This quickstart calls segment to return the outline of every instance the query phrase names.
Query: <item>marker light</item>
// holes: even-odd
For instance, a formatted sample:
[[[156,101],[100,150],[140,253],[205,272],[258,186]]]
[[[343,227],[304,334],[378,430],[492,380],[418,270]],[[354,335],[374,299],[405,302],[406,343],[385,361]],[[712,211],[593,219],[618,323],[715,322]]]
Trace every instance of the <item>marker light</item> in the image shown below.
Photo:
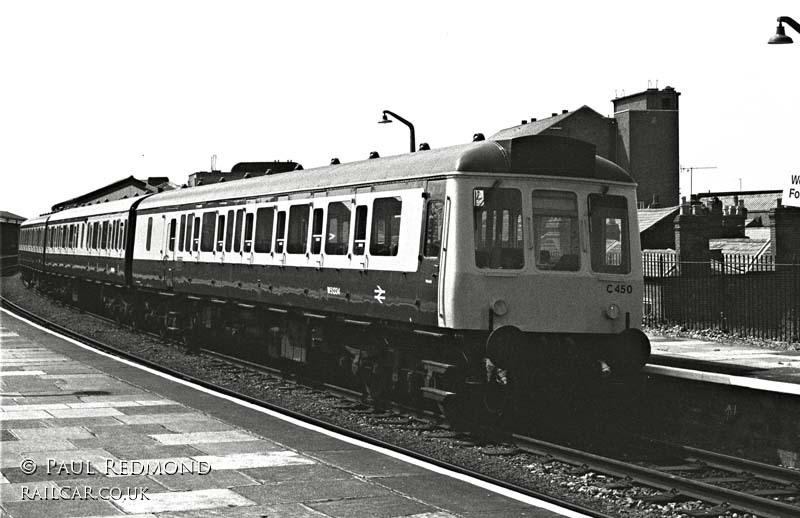
[[[491,308],[494,314],[500,316],[505,315],[508,310],[508,305],[503,299],[498,299],[491,303]]]
[[[617,304],[612,303],[607,307],[605,311],[607,318],[614,320],[618,318],[620,314],[620,309]]]

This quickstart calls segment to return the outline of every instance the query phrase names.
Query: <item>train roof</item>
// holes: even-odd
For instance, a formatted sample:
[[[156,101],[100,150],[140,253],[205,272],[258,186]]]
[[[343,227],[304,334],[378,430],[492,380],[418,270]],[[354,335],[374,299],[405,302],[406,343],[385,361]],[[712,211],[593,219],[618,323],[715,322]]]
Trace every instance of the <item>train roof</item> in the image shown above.
[[[78,218],[86,218],[94,216],[99,216],[108,214],[127,213],[131,206],[142,199],[141,197],[134,197],[100,203],[69,209],[27,220],[23,225],[26,226],[44,223],[46,220],[50,224]]]
[[[423,178],[445,174],[476,173],[507,175],[520,174],[580,178],[612,182],[635,183],[623,169],[609,161],[595,155],[595,145],[570,138],[546,135],[535,135],[495,141],[490,140],[406,154],[281,173],[253,178],[181,189],[155,194],[142,201],[138,209],[144,210],[161,207],[293,192],[298,191],[312,191]]]

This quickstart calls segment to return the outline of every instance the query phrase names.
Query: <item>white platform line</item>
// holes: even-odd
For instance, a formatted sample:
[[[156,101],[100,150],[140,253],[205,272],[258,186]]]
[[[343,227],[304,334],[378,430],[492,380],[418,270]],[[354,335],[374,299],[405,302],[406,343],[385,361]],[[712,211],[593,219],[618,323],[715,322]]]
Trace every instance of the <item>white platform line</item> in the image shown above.
[[[588,516],[536,498],[520,494],[513,491],[467,475],[453,472],[437,465],[416,459],[410,456],[343,435],[280,413],[195,384],[185,380],[174,377],[125,359],[95,349],[68,337],[65,337],[16,315],[0,307],[2,312],[37,329],[41,330],[84,349],[174,382],[234,403],[241,406],[270,416],[309,430],[314,431],[356,446],[373,451],[422,468],[432,472],[447,476],[520,502],[572,518],[585,518]]]
[[[800,395],[800,384],[773,381],[711,372],[700,371],[659,365],[653,365],[649,364],[643,368],[646,373],[692,380],[746,388],[765,391],[794,395]]]

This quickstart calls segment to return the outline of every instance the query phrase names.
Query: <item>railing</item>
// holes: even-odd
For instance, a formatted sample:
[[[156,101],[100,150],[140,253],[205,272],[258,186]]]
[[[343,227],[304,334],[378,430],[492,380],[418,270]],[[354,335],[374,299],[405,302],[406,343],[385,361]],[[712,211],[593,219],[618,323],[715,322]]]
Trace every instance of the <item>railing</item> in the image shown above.
[[[727,254],[719,255],[706,262],[681,261],[675,253],[647,252],[642,255],[645,279],[644,302],[644,324],[651,326],[677,325],[692,330],[716,330],[740,336],[794,342],[800,341],[800,259],[787,263],[776,263],[773,256],[758,256]]]

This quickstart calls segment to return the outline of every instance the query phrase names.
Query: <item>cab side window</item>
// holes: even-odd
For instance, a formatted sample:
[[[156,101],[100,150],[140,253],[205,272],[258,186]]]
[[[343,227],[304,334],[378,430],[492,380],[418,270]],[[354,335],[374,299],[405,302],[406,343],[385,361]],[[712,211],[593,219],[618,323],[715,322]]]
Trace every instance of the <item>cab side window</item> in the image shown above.
[[[426,257],[439,257],[441,246],[444,201],[440,200],[429,200],[427,206],[427,211],[425,231],[425,242],[423,254]]]

